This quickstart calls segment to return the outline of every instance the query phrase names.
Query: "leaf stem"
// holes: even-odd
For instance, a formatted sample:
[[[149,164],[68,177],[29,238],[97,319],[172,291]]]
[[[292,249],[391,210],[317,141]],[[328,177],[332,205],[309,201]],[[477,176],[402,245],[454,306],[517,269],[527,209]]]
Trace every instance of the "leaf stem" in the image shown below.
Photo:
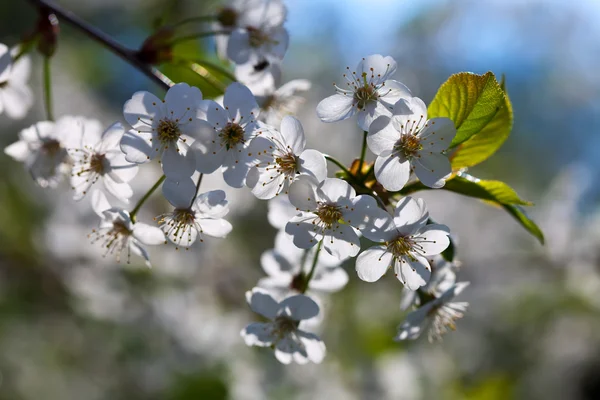
[[[311,269],[305,280],[304,287],[302,291],[302,294],[306,292],[309,286],[309,284],[313,277],[315,272],[318,260],[322,245],[323,241],[323,239],[318,243],[317,247],[313,260],[312,264]]]
[[[54,121],[52,101],[51,74],[51,68],[50,64],[51,58],[48,56],[44,56],[43,67],[44,94],[44,98],[45,106],[46,110],[47,120]]]
[[[33,4],[39,8],[44,8],[53,12],[59,19],[64,21],[76,28],[117,55],[143,73],[160,86],[166,89],[173,85],[173,82],[158,70],[141,61],[137,56],[137,52],[127,48],[116,41],[111,37],[83,20],[70,11],[63,8],[48,0],[28,0]]]
[[[203,179],[204,174],[200,174],[199,178],[196,184],[195,194],[194,195],[191,200],[189,207],[190,208],[191,208],[198,194],[201,183]]]
[[[137,212],[141,209],[142,206],[146,201],[159,186],[163,183],[167,176],[163,175],[158,179],[158,180],[144,195],[138,202],[130,213],[130,217],[132,222],[135,222]]]

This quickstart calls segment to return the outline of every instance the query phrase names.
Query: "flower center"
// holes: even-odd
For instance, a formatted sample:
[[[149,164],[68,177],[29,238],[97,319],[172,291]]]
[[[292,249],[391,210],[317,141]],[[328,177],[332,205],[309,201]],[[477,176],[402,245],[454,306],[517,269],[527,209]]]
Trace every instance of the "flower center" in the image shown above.
[[[177,140],[181,136],[181,131],[178,123],[172,120],[164,119],[159,122],[157,130],[159,140],[164,144],[172,142]]]
[[[227,150],[231,149],[244,140],[244,131],[243,127],[238,124],[234,123],[228,123],[220,132],[219,136],[221,137],[222,142],[225,146]]]
[[[293,276],[291,283],[290,283],[289,287],[291,289],[299,292],[304,289],[305,281],[305,275],[301,272]]]
[[[188,225],[192,225],[194,223],[195,219],[195,214],[189,209],[175,209],[173,212],[173,220],[176,224],[178,226]]]
[[[260,29],[254,27],[248,26],[246,28],[249,34],[249,43],[251,47],[258,48],[264,45],[269,43],[276,44],[276,42],[271,39],[265,32]]]
[[[107,157],[103,154],[99,154],[95,153],[91,156],[90,163],[90,170],[101,175],[105,173],[104,162],[106,158]]]
[[[321,204],[318,208],[316,213],[321,221],[324,223],[327,228],[330,228],[333,224],[337,222],[341,219],[343,215],[341,210],[339,206],[332,204]]]
[[[404,134],[395,146],[395,150],[403,154],[407,158],[411,158],[415,156],[419,151],[423,149],[423,144],[422,146],[420,139],[416,135],[410,134]]]
[[[217,15],[217,19],[223,27],[235,27],[238,19],[238,14],[235,9],[226,7],[221,10]]]
[[[392,253],[396,257],[408,255],[410,251],[413,247],[413,242],[409,237],[400,236],[393,241],[388,243],[387,246],[388,251]]]
[[[276,96],[273,94],[266,96],[263,101],[261,107],[262,110],[267,110],[275,106],[276,100]]]
[[[113,227],[109,234],[115,237],[115,239],[119,237],[120,236],[128,236],[132,234],[132,231],[128,229],[124,222],[120,220],[117,220],[113,222]]]
[[[62,150],[60,143],[57,140],[53,139],[49,139],[43,143],[41,147],[42,151],[51,156],[52,156],[56,154]]]
[[[366,84],[362,86],[355,90],[354,95],[354,99],[356,103],[359,110],[361,110],[365,108],[367,104],[377,99],[378,95],[374,88],[370,84]]]
[[[286,316],[278,316],[275,320],[275,332],[280,338],[296,330],[298,326],[298,322]]]
[[[295,174],[297,170],[297,157],[291,152],[279,157],[278,156],[275,160],[278,165],[283,173],[288,175]]]

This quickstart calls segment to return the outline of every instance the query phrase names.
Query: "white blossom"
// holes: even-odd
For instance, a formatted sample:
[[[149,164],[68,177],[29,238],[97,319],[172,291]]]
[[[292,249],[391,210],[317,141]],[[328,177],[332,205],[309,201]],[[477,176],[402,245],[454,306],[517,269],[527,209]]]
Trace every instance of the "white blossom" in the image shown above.
[[[158,223],[168,239],[177,246],[183,246],[187,248],[197,240],[204,242],[204,235],[213,237],[222,238],[226,237],[232,230],[231,224],[223,218],[230,211],[224,190],[215,190],[196,195],[196,186],[191,179],[179,182],[167,179],[163,185],[163,193],[165,197],[173,206],[174,210],[158,217]]]
[[[92,207],[101,220],[98,228],[93,230],[89,236],[93,243],[101,242],[100,244],[105,250],[105,255],[111,254],[115,255],[117,262],[121,262],[121,255],[125,250],[127,253],[127,263],[130,264],[130,257],[132,252],[144,258],[146,265],[150,267],[149,255],[143,245],[157,245],[165,243],[165,237],[162,231],[158,228],[144,223],[132,221],[131,217],[128,211],[117,207],[112,207],[102,192],[95,189],[92,193]]]
[[[102,133],[95,129],[88,129],[84,131],[80,144],[77,148],[68,148],[67,152],[73,161],[70,183],[75,192],[73,198],[78,201],[84,197],[95,182],[101,179],[104,187],[110,194],[127,203],[134,192],[128,182],[134,178],[138,171],[138,165],[127,161],[120,149],[120,143],[125,131],[123,125],[117,121]]]
[[[388,78],[396,71],[397,65],[392,57],[375,54],[362,59],[353,72],[348,66],[343,76],[346,83],[341,87],[334,84],[337,93],[321,101],[317,107],[317,116],[324,122],[335,122],[347,119],[357,114],[358,124],[363,131],[368,131],[371,124],[378,117],[384,115],[389,116],[394,104],[402,98],[411,98],[411,92],[404,84]]]
[[[314,178],[307,176],[301,176],[289,189],[289,200],[301,213],[291,219],[286,226],[286,232],[294,237],[294,245],[307,250],[323,240],[322,246],[329,253],[340,259],[358,254],[360,247],[359,237],[356,230],[353,226],[360,226],[368,210],[373,207],[374,199],[369,196],[356,196],[355,190],[345,181],[335,178],[328,178],[319,183]]]
[[[259,199],[270,199],[282,193],[288,194],[289,186],[302,175],[308,175],[320,182],[327,177],[327,165],[323,154],[316,150],[305,149],[306,141],[301,122],[294,117],[288,116],[282,120],[280,131],[263,124],[247,150],[248,154],[258,159],[253,164],[253,168],[249,171],[246,183],[252,189],[252,193]]]
[[[125,153],[127,161],[139,164],[147,162],[158,156],[162,164],[163,171],[166,176],[173,179],[181,179],[190,177],[195,169],[194,153],[189,151],[189,140],[195,138],[200,128],[200,113],[198,109],[202,100],[202,94],[198,88],[190,86],[184,83],[180,83],[173,86],[168,90],[164,100],[159,99],[151,93],[143,91],[137,92],[124,105],[124,118],[132,127],[123,137],[121,141],[121,150]]]
[[[431,268],[426,257],[441,254],[449,245],[449,230],[445,225],[427,224],[429,216],[423,200],[406,197],[397,203],[394,215],[377,216],[380,220],[374,223],[370,229],[360,229],[364,236],[379,244],[366,250],[359,255],[356,262],[356,270],[359,278],[367,282],[374,282],[384,275],[388,268],[393,266],[397,278],[410,290],[415,290],[424,285],[430,280]]]
[[[304,250],[300,249],[294,245],[292,237],[280,230],[277,235],[275,241],[275,248],[264,252],[261,256],[261,265],[264,271],[268,276],[259,280],[258,286],[265,288],[272,292],[277,293],[278,297],[285,297],[291,294],[302,292],[307,278],[310,273],[314,260],[316,249]],[[328,292],[336,292],[342,289],[348,282],[348,275],[344,269],[338,266],[342,261],[325,252],[320,251],[315,268],[307,289],[311,291]]]
[[[254,65],[250,63],[243,64],[235,66],[234,73],[237,81],[247,86],[255,96],[266,96],[274,91],[280,83],[282,74],[281,67],[281,62],[271,61],[272,62],[263,61]]]
[[[444,186],[445,180],[451,173],[451,166],[447,156],[443,154],[450,144],[456,134],[456,129],[453,122],[448,118],[439,118],[427,119],[427,108],[421,99],[415,97],[408,99],[402,99],[395,103],[392,117],[382,116],[371,124],[367,141],[370,150],[378,156],[375,162],[374,169],[376,179],[389,191],[399,191],[408,181],[412,170],[422,183],[428,187],[437,188]]]
[[[23,163],[35,181],[42,187],[55,187],[71,171],[71,162],[66,149],[72,147],[77,147],[84,133],[88,131],[102,131],[99,122],[79,117],[65,116],[55,122],[49,121],[41,121],[19,132],[19,140],[5,148],[5,153],[14,159]]]
[[[247,148],[255,133],[256,127],[255,119],[259,113],[259,109],[256,100],[248,88],[238,83],[233,83],[227,88],[223,100],[223,107],[213,101],[204,101],[202,107],[207,119],[201,126],[200,138],[193,145],[198,154],[196,158],[197,170],[202,173],[212,173],[221,166],[225,182],[232,187],[241,188],[244,184],[252,158],[248,154]]]
[[[293,361],[299,364],[305,364],[309,362],[320,363],[324,358],[326,351],[325,345],[317,335],[305,331],[299,328],[301,321],[316,317],[319,313],[319,307],[311,298],[304,295],[295,295],[278,302],[264,289],[256,288],[246,293],[246,298],[252,310],[271,321],[264,323],[260,322],[249,324],[240,332],[247,346],[273,347],[277,360],[284,364],[289,364]]]
[[[438,297],[456,283],[456,273],[459,264],[456,261],[452,262],[447,261],[443,256],[438,255],[429,260],[432,272],[429,280],[426,285],[422,286],[419,290],[420,292],[437,297]],[[400,304],[401,310],[406,310],[414,305],[419,307],[420,303],[420,299],[417,291],[413,291],[405,288],[402,293]]]
[[[29,79],[31,71],[31,61],[28,56],[23,55],[16,61],[13,60],[13,52],[5,45],[0,42],[0,114],[5,113],[11,118],[16,119],[23,119],[33,104],[34,97],[32,92],[27,83]]]
[[[449,329],[456,330],[455,321],[463,317],[469,303],[465,302],[451,302],[453,298],[462,292],[469,284],[469,282],[460,282],[453,285],[440,296],[428,302],[416,310],[408,314],[405,320],[398,328],[398,333],[394,340],[412,340],[417,339],[424,330],[429,328],[428,335],[428,340],[432,342],[437,340],[441,340],[442,335],[446,333]]]
[[[311,87],[311,82],[304,79],[299,79],[290,81],[278,88],[269,90],[259,96],[257,92],[253,91],[256,96],[261,109],[260,120],[272,126],[279,126],[285,116],[296,114],[300,107],[305,102],[304,98],[295,94],[298,92],[307,92]]]

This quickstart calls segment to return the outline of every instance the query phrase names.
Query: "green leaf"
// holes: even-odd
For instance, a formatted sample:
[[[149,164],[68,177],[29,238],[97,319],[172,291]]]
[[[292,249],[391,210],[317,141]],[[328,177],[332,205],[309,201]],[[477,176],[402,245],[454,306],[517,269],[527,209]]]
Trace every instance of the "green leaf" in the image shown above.
[[[463,72],[451,76],[440,88],[428,108],[428,118],[445,117],[452,119],[458,132],[449,147],[452,148],[466,141],[473,136],[481,132],[487,124],[491,122],[500,110],[505,97],[503,90],[492,72],[488,72],[482,76],[471,73]]]
[[[519,222],[524,228],[538,239],[543,245],[544,241],[543,234],[539,227],[527,216],[520,206],[527,206],[533,204],[521,199],[514,190],[504,182],[492,180],[481,180],[466,174],[455,175],[452,179],[447,181],[445,185],[442,189],[479,199],[501,206]],[[406,186],[396,194],[407,195],[422,190],[431,189],[418,182]]]
[[[508,94],[505,90],[504,98],[500,109],[489,123],[477,134],[473,136],[458,147],[451,160],[453,170],[476,165],[484,161],[496,152],[506,140],[510,134],[513,123],[513,112],[511,103]]]
[[[508,212],[529,232],[539,240],[542,245],[545,241],[544,235],[540,228],[536,225],[534,221],[530,219],[522,208],[516,205],[503,205],[504,209]]]

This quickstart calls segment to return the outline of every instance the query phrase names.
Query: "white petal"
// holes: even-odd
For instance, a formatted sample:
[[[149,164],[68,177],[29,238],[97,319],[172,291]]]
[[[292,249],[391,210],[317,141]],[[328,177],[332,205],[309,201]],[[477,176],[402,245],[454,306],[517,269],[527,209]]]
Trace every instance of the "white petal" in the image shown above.
[[[227,236],[232,230],[232,225],[227,221],[223,219],[203,219],[199,222],[202,228],[202,233],[206,235],[218,238],[223,238]]]
[[[397,131],[388,116],[380,116],[370,125],[369,132],[367,139],[367,144],[369,148],[375,155],[382,156],[386,156],[390,154],[401,136],[400,132]]]
[[[207,123],[203,123],[199,132],[200,138],[194,141],[191,147],[193,152],[195,153],[196,165],[197,170],[202,173],[209,174],[213,172],[223,165],[227,152],[220,142],[214,129]]]
[[[215,190],[207,192],[198,195],[194,203],[194,209],[203,216],[217,219],[223,217],[228,214],[229,210],[228,202],[226,199],[226,193],[222,190]]]
[[[405,320],[398,328],[398,333],[394,340],[413,340],[418,338],[423,330],[427,321],[428,314],[431,309],[430,302],[422,307],[408,314]]]
[[[360,241],[355,229],[348,225],[341,224],[339,225],[335,225],[335,229],[333,232],[325,234],[326,235],[323,239],[323,248],[331,255],[341,260],[346,258],[355,256],[360,250]]]
[[[409,257],[403,257],[396,259],[394,267],[397,278],[410,290],[416,290],[420,287],[425,285],[429,281],[431,274],[430,266],[426,258],[413,254]]]
[[[108,174],[115,182],[122,183],[129,182],[137,175],[138,171],[138,165],[131,163],[126,160],[126,156],[118,150],[120,152],[117,154],[105,154],[109,165],[107,169],[108,170]]]
[[[4,111],[10,118],[17,119],[23,119],[33,104],[33,94],[30,88],[22,84],[14,83],[9,83],[4,88],[0,88],[0,101],[4,106]]]
[[[326,267],[321,269],[321,273],[317,276],[316,274],[309,284],[309,289],[329,292],[336,292],[342,289],[347,283],[349,279],[347,272],[342,267],[326,268]]]
[[[322,153],[316,150],[311,149],[307,149],[300,154],[298,158],[298,169],[301,174],[307,175],[312,177],[319,182],[327,178],[327,165],[326,160]]]
[[[276,229],[284,229],[288,221],[300,212],[291,204],[287,195],[280,195],[268,201],[268,215],[267,215],[269,223]]]
[[[138,164],[145,163],[154,158],[158,152],[153,147],[152,140],[152,134],[147,132],[139,132],[131,130],[124,134],[121,141],[120,146],[122,152],[125,153],[126,159],[129,162]]]
[[[278,280],[285,281],[289,284],[293,278],[299,271],[299,265],[292,265],[285,256],[285,255],[273,250],[265,251],[261,256],[261,265],[264,272],[272,278],[277,278]]]
[[[107,175],[103,180],[104,185],[109,193],[114,196],[118,199],[128,204],[130,198],[133,196],[133,191],[131,187],[128,183],[119,183],[114,181],[111,177]]]
[[[297,343],[289,337],[285,336],[276,343],[275,350],[275,356],[278,361],[286,365],[291,363],[294,358],[294,354],[302,350],[298,343]]]
[[[306,213],[294,217],[286,224],[285,229],[286,233],[293,236],[295,245],[300,248],[304,249],[308,249],[314,246],[323,236],[315,232],[315,226],[313,223],[316,217],[315,215]]]
[[[141,91],[136,93],[124,104],[123,114],[126,121],[134,128],[146,129],[150,126],[162,116],[161,105],[162,107],[162,101],[152,94],[145,91]]]
[[[29,145],[24,141],[17,141],[8,146],[4,150],[5,154],[20,162],[24,162],[30,154]]]
[[[358,124],[360,128],[364,131],[369,131],[371,124],[378,118],[382,116],[386,116],[391,117],[392,112],[390,108],[379,101],[375,101],[366,105],[364,109],[358,112],[357,119]]]
[[[102,153],[104,153],[110,150],[120,150],[120,143],[124,134],[126,132],[123,126],[120,122],[115,122],[105,130],[102,134],[101,138],[101,142],[97,150]]]
[[[164,174],[169,178],[177,180],[185,179],[191,177],[196,168],[196,163],[194,151],[189,151],[189,146],[186,144],[181,142],[176,145],[172,145],[164,150],[161,161]]]
[[[271,346],[276,338],[273,334],[273,324],[269,323],[252,323],[247,326],[241,331],[241,335],[244,340],[245,344],[249,346],[258,346],[262,347]]]
[[[279,303],[279,308],[278,315],[285,315],[297,321],[313,318],[319,314],[319,307],[315,301],[306,295],[295,295],[285,299]]]
[[[450,242],[448,235],[449,235],[449,229],[445,225],[431,224],[422,228],[414,238],[419,254],[426,256],[433,256],[441,253],[449,246]]]
[[[456,134],[456,129],[452,120],[448,118],[434,118],[427,121],[426,126],[422,129],[418,135],[424,148],[423,148],[422,152],[426,154],[429,152],[440,152],[447,149]]]
[[[422,157],[413,159],[412,164],[414,167],[415,174],[424,185],[433,188],[439,188],[443,187],[445,183],[445,179],[451,175],[452,171],[451,165],[449,159],[444,154],[434,153],[425,154],[421,152],[419,155]]]
[[[247,122],[254,120],[259,115],[259,108],[255,98],[251,91],[245,86],[239,83],[235,82],[228,86],[225,93],[223,102],[232,121],[238,122],[242,121]]]
[[[91,202],[92,208],[97,215],[101,218],[104,218],[104,212],[112,207],[111,206],[103,192],[97,189],[92,192],[92,197]]]
[[[379,54],[371,55],[364,58],[360,61],[356,69],[357,77],[366,76],[368,82],[377,85],[383,82],[396,71],[397,66],[396,62],[392,57],[388,56],[385,57]]]
[[[181,209],[186,209],[190,207],[193,202],[196,191],[196,186],[194,182],[191,178],[182,179],[178,181],[167,178],[162,185],[162,194],[173,207]]]
[[[138,222],[133,225],[133,236],[137,239],[142,243],[146,245],[159,245],[165,243],[165,236],[160,228],[143,223]]]
[[[356,113],[356,109],[353,105],[354,100],[351,95],[336,94],[326,98],[317,105],[317,116],[324,122],[335,122],[347,119]]]
[[[410,163],[407,161],[401,162],[401,159],[394,155],[390,155],[385,157],[377,157],[374,168],[376,179],[387,191],[400,191],[408,181],[410,174]]]
[[[394,214],[394,223],[401,233],[406,234],[411,234],[415,232],[426,224],[429,217],[425,203],[423,199],[415,199],[409,196],[408,196],[397,202]]]
[[[286,145],[291,147],[293,153],[298,155],[304,150],[306,143],[304,132],[302,125],[299,120],[291,116],[287,116],[282,119],[281,125],[281,133],[285,141]]]
[[[138,243],[134,240],[130,240],[129,243],[129,247],[134,254],[136,254],[144,259],[147,267],[151,267],[151,264],[149,259],[149,255],[145,248]]]
[[[250,41],[250,36],[247,30],[243,29],[235,29],[230,35],[227,48],[227,55],[234,63],[239,64],[243,64],[247,63],[250,59],[251,52]]]
[[[327,178],[320,183],[317,189],[317,194],[320,199],[331,202],[336,203],[340,202],[343,199],[349,200],[356,196],[356,192],[346,181],[336,178]]]
[[[380,95],[379,100],[392,107],[401,99],[410,99],[412,95],[409,89],[405,85],[398,81],[394,80],[386,80],[382,86],[378,91],[379,95]]]
[[[312,362],[318,364],[322,362],[326,354],[326,348],[324,342],[315,334],[300,330],[297,332],[305,349],[307,354],[307,358]]]
[[[196,108],[197,108],[202,100],[202,92],[196,87],[191,87],[185,83],[179,83],[169,88],[165,96],[165,101],[167,116],[170,118],[182,120],[187,119],[193,116]]]
[[[356,271],[359,278],[364,281],[369,282],[374,282],[380,279],[386,272],[391,265],[392,259],[392,254],[388,252],[384,246],[374,246],[362,252],[356,259]]]
[[[247,179],[248,186],[252,188],[252,193],[259,199],[268,200],[276,196],[283,191],[288,190],[287,182],[285,176],[276,172],[276,171],[264,169],[260,169],[253,168],[248,174],[251,178],[249,183]]]
[[[291,204],[301,210],[305,211],[316,210],[317,206],[316,199],[316,195],[317,181],[308,176],[301,176],[290,186],[288,198]]]
[[[365,237],[375,242],[384,242],[392,240],[397,234],[393,218],[386,210],[379,208],[377,202],[372,196],[366,195],[359,195],[353,201],[353,209],[344,213],[344,220],[351,225],[360,230]]]
[[[10,50],[4,43],[0,43],[0,82],[3,82],[9,79],[10,74],[11,70],[12,60],[13,60],[11,55]]]
[[[288,47],[289,43],[289,35],[286,29],[282,25],[270,33],[271,39],[275,44],[269,47],[269,54],[274,56],[281,60],[283,59]]]
[[[243,187],[245,183],[245,179],[250,167],[249,165],[239,159],[239,158],[243,157],[234,149],[230,149],[227,153],[224,163],[222,168],[224,181],[230,186],[235,188],[239,188]]]
[[[246,291],[246,299],[252,310],[257,313],[262,315],[267,318],[273,320],[276,316],[279,309],[279,305],[267,291],[263,289],[255,287],[250,291]]]

